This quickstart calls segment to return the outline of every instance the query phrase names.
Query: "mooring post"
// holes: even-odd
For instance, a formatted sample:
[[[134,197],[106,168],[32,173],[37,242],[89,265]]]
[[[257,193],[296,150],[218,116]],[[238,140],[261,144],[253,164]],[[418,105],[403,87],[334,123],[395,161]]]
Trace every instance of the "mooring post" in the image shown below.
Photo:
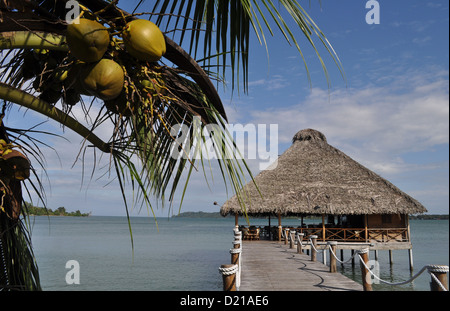
[[[240,231],[236,232],[235,230],[234,236],[234,240],[233,242],[234,248],[239,248],[241,247],[242,239],[242,232]]]
[[[290,230],[290,249],[293,249],[295,245],[295,237],[294,239],[296,231],[294,230]]]
[[[241,251],[241,249],[239,248],[232,248],[234,249],[230,249],[231,259],[231,264],[236,264],[237,266],[239,262],[239,258]]]
[[[302,244],[304,233],[298,233],[297,248],[297,253],[301,254],[303,250],[302,249]]]
[[[389,249],[389,261],[390,265],[393,265],[393,253],[391,249]]]
[[[431,279],[430,286],[431,291],[448,291],[448,280],[447,273],[449,272],[449,268],[448,266],[440,265],[432,265],[428,266],[428,271],[429,271],[431,275]]]
[[[370,273],[366,267],[369,263],[369,250],[370,249],[367,248],[360,250],[359,249],[358,253],[361,258],[360,258],[363,262],[360,262],[361,271],[363,287],[364,291],[372,291],[371,278]],[[363,264],[364,261],[365,265]]]
[[[317,241],[318,236],[316,235],[312,235],[310,236],[311,242],[311,261],[316,261],[317,253],[316,251]]]
[[[287,228],[285,228],[284,233],[285,237],[285,241],[284,244],[286,245],[288,244],[289,234],[289,229]]]
[[[337,267],[336,254],[337,244],[339,244],[335,241],[331,241],[327,243],[330,247],[329,254],[330,252],[330,272],[332,273],[336,273],[337,271]]]
[[[235,264],[232,264],[228,265],[222,265],[219,269],[222,275],[223,281],[223,290],[226,291],[236,291],[236,274],[238,270],[238,266]]]
[[[355,251],[353,248],[351,251],[351,255],[352,259],[351,260],[351,265],[353,269],[355,265],[354,255]],[[341,259],[343,262],[343,255]],[[343,251],[342,249],[341,252]]]

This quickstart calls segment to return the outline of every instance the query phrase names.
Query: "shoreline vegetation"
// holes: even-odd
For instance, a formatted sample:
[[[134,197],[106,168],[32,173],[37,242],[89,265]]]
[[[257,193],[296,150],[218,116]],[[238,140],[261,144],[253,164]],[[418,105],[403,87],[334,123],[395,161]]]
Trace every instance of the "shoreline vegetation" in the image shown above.
[[[176,218],[222,218],[224,217],[220,215],[220,212],[202,212],[204,211],[194,212],[189,211],[187,212],[183,212],[177,215],[174,215],[171,217]],[[422,215],[410,215],[409,217],[410,219],[419,220],[448,220],[450,215],[446,214],[424,214]],[[317,218],[317,215],[316,217],[312,216],[309,216],[305,218]],[[297,217],[286,217],[289,218],[299,218]]]
[[[58,207],[56,210],[48,209],[44,207],[37,207],[32,205],[31,203],[25,202],[24,207],[25,211],[28,216],[63,216],[82,217],[86,217],[91,216],[91,212],[87,213],[81,213],[78,209],[74,212],[72,212],[66,211],[65,207]]]

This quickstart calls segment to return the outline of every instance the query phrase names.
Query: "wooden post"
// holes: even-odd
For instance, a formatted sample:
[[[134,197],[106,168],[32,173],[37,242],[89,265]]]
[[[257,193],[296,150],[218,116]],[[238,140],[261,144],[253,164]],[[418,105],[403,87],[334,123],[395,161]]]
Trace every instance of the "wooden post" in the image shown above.
[[[408,242],[411,241],[410,231],[409,216],[408,214],[405,214],[405,218],[407,227],[407,240]]]
[[[344,251],[342,248],[340,251],[340,257],[342,259],[340,259],[342,263],[344,260]],[[345,264],[341,263],[342,266]]]
[[[236,264],[237,266],[239,262],[239,258],[241,251],[241,249],[233,248],[234,249],[230,249],[231,259],[231,264]]]
[[[409,258],[409,262],[410,270],[412,273],[413,269],[413,255],[412,248],[410,248],[409,250],[408,248]]]
[[[368,242],[368,237],[369,239],[368,234],[368,215],[365,215],[364,217],[365,233],[365,241]]]
[[[393,263],[393,253],[391,249],[389,249],[389,262],[391,266]]]
[[[325,231],[325,216],[326,215],[322,214],[322,239],[325,243],[326,238]]]
[[[233,242],[233,247],[234,249],[238,249],[241,248],[241,243],[242,243],[241,239],[235,239]]]
[[[317,240],[318,236],[316,235],[312,235],[310,236],[311,240],[311,261],[316,261],[317,256],[315,248],[316,248],[317,244]]]
[[[295,245],[295,235],[296,231],[295,230],[291,230],[289,231],[290,233],[290,249],[293,249]]]
[[[370,273],[363,264],[364,263],[360,262],[361,271],[363,287],[364,291],[372,291],[371,278]],[[366,265],[367,267],[369,260],[369,249],[367,248],[359,251],[358,253],[361,258],[361,259]]]
[[[336,273],[337,271],[337,262],[336,258],[337,242],[335,241],[331,241],[327,244],[330,245],[330,251],[329,249],[330,257],[330,272],[332,273]]]
[[[281,223],[281,215],[282,214],[278,213],[278,241],[281,242],[281,232],[282,228]]]
[[[237,231],[239,227],[238,223],[238,219],[239,215],[237,212],[235,215],[235,228]]]
[[[431,291],[444,291],[444,289],[448,292],[448,279],[447,274],[449,271],[449,267],[447,266],[443,266],[431,265],[433,266],[428,266],[428,271],[430,272],[431,276],[431,280],[430,287]],[[438,279],[441,284],[442,284],[443,288],[441,287],[433,276],[433,275]]]
[[[238,269],[238,265],[229,264],[231,265],[221,265],[220,269],[218,270],[222,273],[223,283],[223,290],[226,291],[236,291],[236,274]]]
[[[303,249],[302,251],[302,245],[301,241],[303,241],[303,239],[304,233],[298,233],[297,249],[297,253],[300,253],[298,254],[302,253]]]
[[[352,255],[351,263],[353,269],[355,265],[355,259],[354,255],[355,251],[353,248],[351,251],[351,257]],[[341,259],[342,261],[344,260],[342,259]]]

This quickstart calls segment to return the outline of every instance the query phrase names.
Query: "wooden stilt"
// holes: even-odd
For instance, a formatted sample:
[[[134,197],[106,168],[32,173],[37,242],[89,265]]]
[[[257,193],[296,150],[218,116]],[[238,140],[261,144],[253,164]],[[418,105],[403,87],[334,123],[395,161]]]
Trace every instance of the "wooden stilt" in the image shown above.
[[[389,262],[391,266],[393,263],[393,253],[391,249],[389,251]]]
[[[410,271],[412,272],[414,268],[413,267],[413,254],[412,249],[411,247],[408,251],[409,257],[409,263]]]

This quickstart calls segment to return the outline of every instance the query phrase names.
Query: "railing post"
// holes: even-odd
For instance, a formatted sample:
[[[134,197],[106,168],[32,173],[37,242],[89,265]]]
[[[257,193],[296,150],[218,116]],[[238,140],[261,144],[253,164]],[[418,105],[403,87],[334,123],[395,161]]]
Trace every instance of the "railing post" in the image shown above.
[[[282,233],[281,235],[282,231],[282,227],[280,224],[278,227],[278,241],[281,242],[282,237]]]
[[[298,233],[297,244],[297,253],[301,254],[303,250],[302,249],[302,244],[304,233]]]
[[[232,248],[234,249],[230,249],[231,259],[231,264],[236,264],[237,266],[239,262],[239,258],[241,251],[241,249],[239,248]]]
[[[312,235],[310,236],[311,242],[311,261],[316,261],[317,254],[315,249],[317,245],[317,240],[318,236],[316,235]]]
[[[234,264],[235,265],[232,264],[228,265],[222,265],[219,269],[222,275],[223,281],[223,290],[226,291],[236,291],[236,274],[238,270],[238,266]]]
[[[366,267],[365,266],[366,265],[367,267],[369,260],[369,250],[370,249],[367,248],[360,250],[359,249],[358,253],[361,258],[359,259],[362,260],[365,264],[365,265],[361,262],[360,263],[361,271],[363,286],[364,291],[372,291],[371,278],[370,273]]]
[[[234,248],[239,248],[241,247],[242,239],[242,232],[240,231],[235,231],[234,236],[234,240],[233,242]]]
[[[289,231],[290,230],[286,228],[284,231],[285,233],[285,240],[284,244],[287,245],[288,243]]]
[[[293,249],[295,245],[295,239],[294,237],[296,232],[297,231],[293,230],[288,231],[290,232],[290,249]]]
[[[432,265],[428,266],[428,271],[429,271],[431,275],[431,279],[430,286],[431,291],[448,291],[448,282],[447,273],[449,272],[449,268],[448,266],[438,265]],[[442,288],[438,282],[438,281],[441,283],[444,288]]]
[[[337,242],[335,241],[331,241],[327,243],[330,247],[329,254],[330,252],[330,272],[332,273],[336,273],[337,271],[337,263],[335,255],[336,257]]]

